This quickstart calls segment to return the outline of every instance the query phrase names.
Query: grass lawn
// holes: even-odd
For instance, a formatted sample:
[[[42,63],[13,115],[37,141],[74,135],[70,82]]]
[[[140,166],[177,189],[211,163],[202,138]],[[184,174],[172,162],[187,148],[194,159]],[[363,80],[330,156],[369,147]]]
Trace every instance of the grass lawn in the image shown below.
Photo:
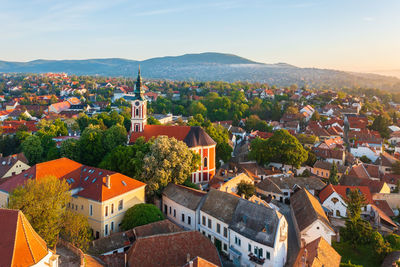
[[[350,260],[352,264],[361,265],[365,267],[375,267],[381,265],[381,261],[378,255],[373,250],[372,246],[368,245],[360,245],[355,248],[352,247],[349,243],[345,242],[341,242],[339,243],[332,241],[332,245],[337,252],[342,256],[341,262],[346,263]]]

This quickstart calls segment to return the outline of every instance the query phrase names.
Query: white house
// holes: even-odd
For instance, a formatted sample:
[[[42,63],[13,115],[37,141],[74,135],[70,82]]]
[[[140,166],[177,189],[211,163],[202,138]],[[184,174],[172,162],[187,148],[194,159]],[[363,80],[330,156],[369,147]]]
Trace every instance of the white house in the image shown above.
[[[199,206],[202,200],[205,196],[206,192],[171,183],[163,190],[162,197],[162,210],[167,217],[169,219],[178,225],[185,229],[190,230],[198,230],[199,214]]]
[[[331,237],[335,235],[335,231],[333,230],[327,217],[319,201],[306,189],[301,189],[294,193],[290,199],[291,201],[291,211],[292,217],[294,221],[295,228],[298,239],[300,245],[302,240],[307,244],[320,237],[322,237],[331,245]]]
[[[287,255],[287,246],[288,224],[284,216],[276,210],[250,202],[244,199],[240,199],[235,211],[234,216],[231,222],[229,229],[230,246],[229,247],[229,256],[236,266],[285,266]]]
[[[371,203],[373,203],[372,197],[369,188],[366,186],[356,186],[334,185],[330,185],[326,186],[320,193],[319,196],[322,205],[330,211],[329,213],[334,217],[338,218],[343,217],[347,217],[347,206],[345,200],[352,189],[353,190],[357,190],[362,193],[365,197],[367,202],[365,206],[362,211],[362,215],[367,215],[371,214]]]

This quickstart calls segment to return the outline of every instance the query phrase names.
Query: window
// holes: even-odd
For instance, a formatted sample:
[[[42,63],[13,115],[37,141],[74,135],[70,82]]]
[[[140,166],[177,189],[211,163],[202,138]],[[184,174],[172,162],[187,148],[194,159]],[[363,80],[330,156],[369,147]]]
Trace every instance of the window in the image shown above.
[[[192,217],[188,216],[188,224],[191,225],[191,218]]]
[[[120,200],[119,203],[118,209],[119,211],[123,209],[123,200]]]
[[[172,210],[171,205],[169,208],[169,214],[171,214]]]
[[[74,209],[74,204],[71,205],[72,209]]]
[[[206,223],[206,219],[205,216],[202,216],[202,223],[205,227]]]
[[[82,204],[81,206],[81,210],[83,210],[84,206]]]
[[[136,109],[136,116],[140,115],[139,114],[139,109]]]
[[[105,227],[105,235],[108,235],[108,224],[106,224]]]
[[[223,245],[223,250],[226,251],[227,251],[227,244],[225,242]]]
[[[75,205],[75,210],[78,210],[78,205]]]
[[[164,204],[164,213],[167,214],[167,207],[168,209],[167,205]]]
[[[210,228],[212,228],[212,224],[211,219],[208,219],[208,228],[212,229]]]
[[[174,211],[173,215],[176,219],[176,210],[174,208]]]
[[[89,213],[91,217],[93,214],[93,205],[90,204],[89,209]]]
[[[139,125],[135,125],[135,131],[138,132],[139,132]]]
[[[106,206],[105,209],[105,215],[107,218],[108,214],[108,206]]]
[[[217,233],[218,233],[222,232],[220,230],[220,225],[221,224],[217,223]]]
[[[340,217],[341,215],[339,210],[336,210],[336,216]]]
[[[266,258],[269,259],[270,259],[270,252],[266,252]]]
[[[186,215],[182,214],[181,219],[182,222],[185,222],[185,216]]]
[[[248,244],[248,251],[251,252],[251,247],[252,249],[251,245],[252,244]]]
[[[111,214],[115,213],[114,212],[114,204],[111,204]]]
[[[208,160],[206,156],[204,159],[204,167],[207,167],[208,165]]]
[[[239,246],[240,247],[241,246],[241,242],[240,237],[239,239],[236,235],[235,238],[235,244]]]
[[[258,247],[254,247],[254,253],[257,257],[258,255]]]
[[[262,258],[263,256],[263,249],[261,248],[259,248],[258,255],[259,258]]]
[[[111,222],[111,228],[110,226],[111,231],[114,231],[114,222]]]
[[[203,235],[205,236],[206,235],[205,231],[202,231]]]
[[[227,229],[228,228],[224,227],[224,235],[223,233],[224,237],[225,237],[229,236],[227,234]]]

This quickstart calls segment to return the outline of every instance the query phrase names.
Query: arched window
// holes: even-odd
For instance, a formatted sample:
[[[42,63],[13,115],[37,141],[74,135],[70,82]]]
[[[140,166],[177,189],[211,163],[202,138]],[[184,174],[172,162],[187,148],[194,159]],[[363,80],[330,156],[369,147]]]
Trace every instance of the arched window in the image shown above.
[[[204,159],[204,167],[207,167],[208,165],[208,160],[206,156]]]
[[[139,116],[139,109],[136,109],[136,116]]]
[[[336,210],[336,216],[340,217],[341,215],[339,210]]]
[[[135,125],[135,131],[138,132],[139,132],[139,125]]]

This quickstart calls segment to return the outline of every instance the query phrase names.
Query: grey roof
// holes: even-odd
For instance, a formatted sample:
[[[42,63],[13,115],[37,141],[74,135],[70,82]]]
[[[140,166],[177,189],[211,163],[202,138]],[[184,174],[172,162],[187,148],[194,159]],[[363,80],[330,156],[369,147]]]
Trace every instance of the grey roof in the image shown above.
[[[326,184],[316,177],[269,177],[270,180],[278,186],[281,190],[284,189],[289,189],[289,190],[293,189],[294,185],[297,185],[303,188],[305,188],[309,190],[322,190],[325,186]]]
[[[244,199],[240,199],[235,211],[230,227],[234,231],[250,239],[262,244],[272,247],[274,246],[275,238],[276,233],[279,220],[282,215],[273,209],[254,203]]]
[[[183,140],[187,145],[189,147],[206,146],[215,145],[216,143],[204,130],[204,129],[198,126],[191,126],[190,130],[184,140]]]
[[[211,188],[207,195],[203,205],[202,204],[201,211],[202,211],[225,223],[230,224],[234,214],[235,210],[240,198],[231,194],[227,193]]]
[[[328,228],[332,229],[329,221],[319,201],[310,193],[305,189],[301,189],[292,195],[290,199],[291,203],[291,207],[293,211],[299,230],[301,231],[305,229],[315,221],[318,220],[322,221]]]
[[[256,187],[264,191],[269,192],[280,194],[284,194],[283,193],[279,187],[272,181],[268,178],[265,178],[265,179],[257,184],[256,183]]]
[[[201,191],[190,188],[183,186],[170,183],[163,191],[163,195],[167,197],[173,201],[187,208],[195,211],[204,196],[206,195],[206,192]]]

